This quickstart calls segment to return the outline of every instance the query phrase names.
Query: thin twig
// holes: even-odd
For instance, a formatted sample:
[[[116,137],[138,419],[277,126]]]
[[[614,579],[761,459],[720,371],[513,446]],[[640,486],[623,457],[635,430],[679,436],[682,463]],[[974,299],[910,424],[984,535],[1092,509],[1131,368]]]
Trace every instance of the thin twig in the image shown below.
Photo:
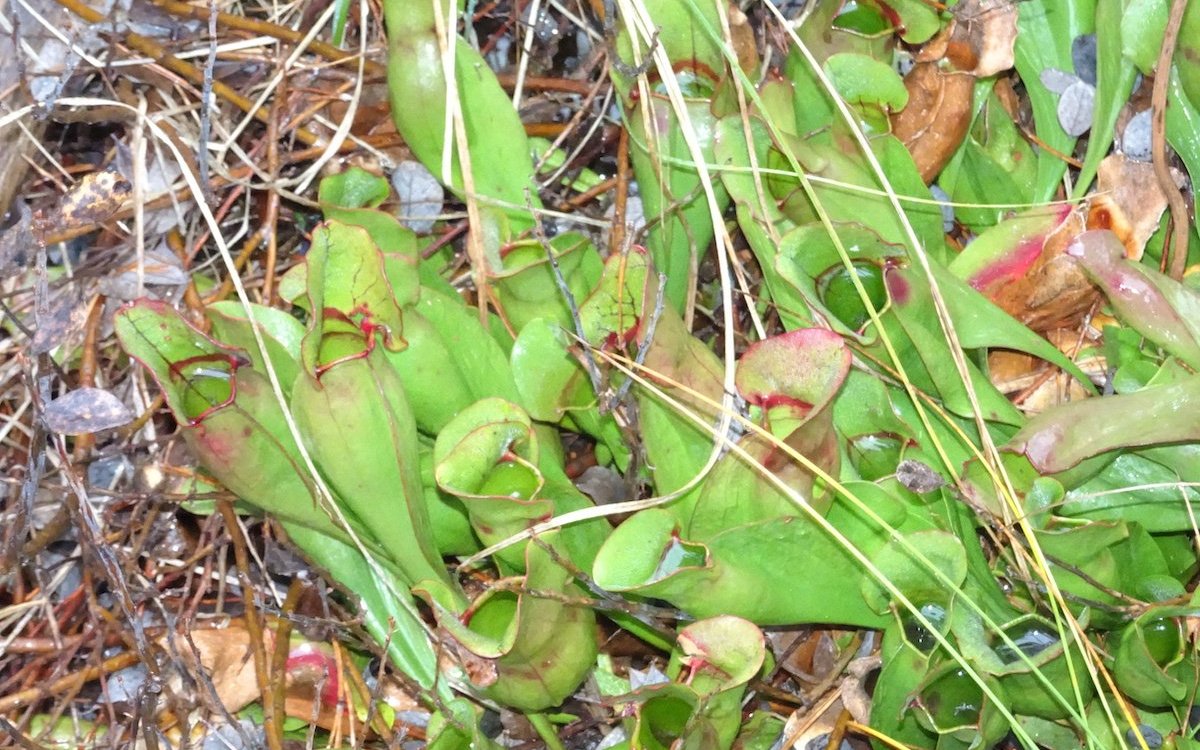
[[[576,335],[583,344],[582,351],[583,363],[591,381],[594,393],[599,397],[603,389],[603,377],[598,365],[587,344],[587,339],[576,300],[567,283],[560,267],[552,245],[547,237],[540,213],[534,209],[530,192],[528,187],[525,192],[527,205],[531,215],[534,219],[534,233],[546,254],[549,261],[556,284],[570,312]]]
[[[201,92],[199,134],[197,148],[197,162],[199,179],[205,200],[211,205],[216,202],[209,183],[208,145],[211,133],[211,113],[213,101],[213,72],[216,64],[217,48],[217,22],[218,10],[216,0],[209,0],[208,17],[209,47],[203,70],[203,76]]]
[[[141,658],[135,651],[123,651],[118,654],[105,660],[99,665],[86,667],[47,684],[38,686],[0,697],[0,715],[35,703],[45,698],[65,692],[76,685],[90,682],[105,674],[110,674],[122,669],[138,664]]]
[[[249,557],[246,540],[242,532],[242,526],[230,501],[222,500],[217,504],[233,546],[238,573],[243,593],[244,618],[253,656],[254,666],[260,694],[269,697],[272,693],[272,677],[270,673],[263,625],[254,597],[255,586],[250,574]],[[274,714],[275,702],[268,697],[262,704],[264,724],[268,748],[272,750],[283,750],[282,724]]]
[[[1170,11],[1157,64],[1152,92],[1152,161],[1158,183],[1169,203],[1173,230],[1169,269],[1170,276],[1177,280],[1182,278],[1186,267],[1188,248],[1188,212],[1186,202],[1172,176],[1166,158],[1165,120],[1167,103],[1167,95],[1170,83],[1172,60],[1188,0],[1172,0]],[[1167,260],[1167,253],[1164,247],[1163,260]]]
[[[618,252],[625,247],[626,221],[626,208],[630,178],[629,145],[629,133],[627,128],[621,127],[619,133],[616,157],[617,166],[616,181],[616,188],[613,200],[613,219],[610,232],[609,247],[610,252]]]
[[[659,271],[654,310],[648,322],[644,336],[639,344],[634,360],[637,366],[642,366],[648,351],[653,341],[657,325],[665,306],[665,289],[668,277]],[[620,386],[614,396],[611,406],[623,402],[632,384],[632,379],[627,378]]]
[[[194,85],[203,85],[203,75],[201,71],[171,54],[155,41],[135,33],[129,32],[124,35],[123,40],[129,47],[153,59],[165,68],[187,80]],[[261,122],[266,122],[268,115],[264,108],[255,106],[251,101],[220,81],[213,81],[212,86],[213,92]],[[108,23],[108,18],[78,0],[56,0],[60,5],[86,21],[95,24]],[[297,127],[294,132],[297,139],[310,146],[321,144],[323,139],[302,127]]]

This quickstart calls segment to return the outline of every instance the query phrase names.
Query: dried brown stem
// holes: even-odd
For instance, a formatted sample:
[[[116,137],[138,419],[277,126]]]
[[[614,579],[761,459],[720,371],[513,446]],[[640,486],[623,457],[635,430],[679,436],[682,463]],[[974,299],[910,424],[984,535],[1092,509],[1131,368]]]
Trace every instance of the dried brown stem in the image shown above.
[[[60,694],[105,675],[136,664],[141,660],[137,651],[124,651],[95,666],[88,667],[54,681],[49,684],[30,688],[0,698],[0,714],[31,705],[46,698]]]
[[[232,503],[224,499],[216,504],[225,522],[226,530],[232,541],[239,578],[243,592],[244,618],[252,650],[256,676],[260,693],[265,696],[270,694],[272,684],[261,619],[254,598],[255,585],[250,575],[250,566],[246,540]],[[264,700],[262,704],[268,750],[283,750],[282,723],[275,715],[273,700]]]
[[[1188,0],[1172,0],[1170,11],[1157,64],[1152,92],[1152,159],[1157,181],[1167,200],[1170,208],[1173,231],[1168,269],[1171,277],[1177,280],[1182,279],[1186,266],[1188,247],[1188,212],[1186,202],[1171,174],[1166,155],[1165,119],[1172,60]],[[1165,245],[1162,259],[1166,262],[1168,255]]]
[[[180,76],[194,85],[203,86],[203,73],[200,69],[181,60],[168,52],[155,41],[135,33],[130,32],[125,34],[123,40],[130,48],[151,58],[168,70]],[[228,101],[242,111],[265,123],[268,117],[266,110],[261,107],[255,107],[252,101],[238,93],[227,85],[218,81],[212,81],[212,92]],[[93,24],[101,24],[107,21],[106,16],[77,0],[55,0],[62,6],[81,18]],[[295,133],[296,138],[308,145],[313,146],[320,144],[324,139],[303,128],[297,127]],[[201,9],[204,17],[208,17],[207,9]]]

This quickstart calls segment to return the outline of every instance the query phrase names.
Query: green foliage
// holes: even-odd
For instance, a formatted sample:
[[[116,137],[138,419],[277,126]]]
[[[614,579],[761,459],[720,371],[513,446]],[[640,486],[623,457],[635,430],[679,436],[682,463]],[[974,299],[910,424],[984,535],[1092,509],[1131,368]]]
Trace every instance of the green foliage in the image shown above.
[[[749,72],[720,45],[718,6],[710,2],[643,2],[685,99],[673,101],[662,78],[615,78],[650,225],[645,247],[604,257],[587,236],[566,231],[547,243],[529,238],[538,204],[525,132],[493,74],[461,39],[450,49],[459,99],[449,98],[432,4],[385,2],[391,47],[389,83],[398,127],[415,155],[462,197],[480,201],[493,316],[470,306],[420,258],[417,237],[384,212],[388,183],[357,169],[324,180],[318,198],[325,215],[306,260],[282,281],[282,297],[306,314],[221,303],[210,307],[211,338],[161,303],[140,302],[119,312],[115,325],[124,348],[151,371],[204,470],[250,506],[280,521],[294,542],[359,601],[365,626],[438,709],[429,727],[429,747],[488,747],[477,708],[445,687],[535,715],[564,703],[590,675],[623,710],[627,748],[768,747],[779,722],[760,713],[744,725],[740,709],[750,684],[771,666],[760,627],[823,624],[882,630],[882,667],[873,690],[872,727],[922,749],[990,747],[1011,734],[1024,746],[1117,748],[1116,701],[1133,700],[1140,719],[1187,748],[1178,717],[1195,696],[1196,652],[1184,624],[1199,608],[1187,589],[1200,566],[1191,537],[1200,461],[1195,413],[1200,363],[1200,303],[1194,288],[1128,259],[1112,233],[1084,233],[1067,252],[1102,293],[1114,320],[1104,335],[1115,395],[1078,400],[1028,418],[988,380],[986,356],[997,348],[1025,353],[1056,366],[1095,392],[1081,368],[978,291],[1021,275],[1071,209],[1037,207],[1017,214],[980,205],[957,215],[979,238],[952,258],[939,213],[907,148],[888,132],[887,114],[906,106],[910,94],[890,65],[896,18],[909,44],[931,39],[947,20],[927,3],[856,4],[820,3],[798,33],[817,64],[793,49],[781,78],[743,92],[754,106],[735,114],[733,89]],[[1071,70],[1070,40],[1099,30],[1097,111],[1079,182],[1087,189],[1137,70],[1152,72],[1164,2],[1030,1],[1021,4],[1016,55],[1043,148],[1030,147],[988,80],[977,83],[971,131],[938,177],[955,201],[1035,203],[1055,194],[1073,147],[1037,74],[1050,67]],[[713,215],[731,206],[784,332],[747,345],[731,371],[685,324],[699,256],[714,238]],[[597,653],[597,596],[624,610],[654,599],[682,613],[667,683],[630,690]],[[610,526],[567,475],[560,438],[568,431],[595,441],[597,459],[663,500]],[[1173,73],[1167,135],[1196,174],[1195,65]],[[491,546],[489,589],[471,598],[443,559]],[[621,23],[615,49],[628,64],[649,52]],[[447,101],[462,114],[466,152],[445,126]],[[662,643],[654,628],[624,611],[613,622]],[[547,530],[547,520],[570,515],[576,522]],[[452,646],[453,657],[438,662],[435,644]]]

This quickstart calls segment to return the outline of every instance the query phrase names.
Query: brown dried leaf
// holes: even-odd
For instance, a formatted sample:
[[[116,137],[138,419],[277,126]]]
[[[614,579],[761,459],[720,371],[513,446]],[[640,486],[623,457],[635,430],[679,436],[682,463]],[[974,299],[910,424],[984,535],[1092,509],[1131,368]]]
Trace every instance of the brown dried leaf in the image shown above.
[[[1120,154],[1112,154],[1101,162],[1098,173],[1099,194],[1092,198],[1089,219],[1089,228],[1108,228],[1117,234],[1126,248],[1126,256],[1132,260],[1140,260],[1149,237],[1157,230],[1160,219],[1167,205],[1167,198],[1160,188],[1152,164],[1129,159]]]
[[[133,415],[117,397],[107,391],[97,388],[83,387],[70,392],[52,401],[46,405],[44,416],[48,426],[52,431],[69,435],[79,435],[98,432],[122,426],[132,421]]]
[[[63,344],[80,331],[86,323],[89,308],[73,290],[65,290],[51,298],[50,303],[37,320],[37,325],[31,344],[34,353],[39,354],[48,352]]]
[[[120,209],[133,188],[127,179],[115,172],[106,170],[86,174],[62,200],[56,215],[52,220],[56,230],[63,230],[77,227],[93,225],[104,221]]]
[[[759,65],[759,56],[756,41],[756,35],[747,17],[736,4],[731,2],[728,6],[728,19],[730,30],[730,38],[740,68],[748,75],[753,75]]]
[[[1036,414],[1063,403],[1091,396],[1076,379],[1038,358],[1019,352],[997,350],[988,354],[988,366],[990,379],[1003,394],[1015,396],[1015,403],[1025,414]],[[1046,332],[1046,338],[1071,359],[1095,382],[1102,382],[1106,374],[1107,360],[1093,348],[1100,336],[1096,328],[1098,320],[1094,319],[1081,338],[1079,330],[1059,329]],[[1078,355],[1081,345],[1090,347],[1082,357]]]
[[[998,287],[987,290],[988,296],[1004,310],[1037,333],[1059,328],[1076,329],[1083,317],[1099,298],[1099,294],[1073,259],[1064,254],[1065,249],[1075,237],[1087,229],[1083,208],[1070,212],[1060,224],[1047,235],[1039,255],[1025,273]]]
[[[337,727],[344,732],[348,730],[352,706],[361,702],[349,684],[344,684],[339,669],[353,668],[346,659],[339,660],[331,644],[307,639],[293,632],[285,665],[284,709],[287,716],[314,722],[321,728],[331,730]],[[200,666],[209,674],[219,699],[229,711],[235,712],[262,697],[255,672],[253,650],[244,620],[236,619],[225,628],[194,630],[190,635],[198,653]],[[378,696],[396,711],[414,711],[420,709],[419,703],[390,679],[380,686]],[[262,647],[269,660],[274,649],[275,631],[268,629],[263,632]],[[355,731],[360,735],[371,734],[362,723],[355,719]]]
[[[1014,46],[1017,34],[1018,5],[1011,0],[964,0],[954,7],[955,20],[947,54],[960,70],[973,73],[976,77],[987,77],[1012,68],[1014,64]],[[950,50],[957,51],[953,56]]]
[[[904,109],[892,116],[893,135],[900,139],[909,150],[925,182],[930,183],[944,167],[956,151],[966,135],[970,124],[972,96],[975,80],[972,75],[944,70],[935,62],[917,63],[905,78],[905,85],[910,98]]]
[[[188,635],[196,648],[200,665],[209,675],[221,703],[231,712],[236,712],[260,697],[249,634],[241,620],[235,620],[223,629],[195,629]],[[273,633],[264,633],[265,647],[269,652],[274,641]]]

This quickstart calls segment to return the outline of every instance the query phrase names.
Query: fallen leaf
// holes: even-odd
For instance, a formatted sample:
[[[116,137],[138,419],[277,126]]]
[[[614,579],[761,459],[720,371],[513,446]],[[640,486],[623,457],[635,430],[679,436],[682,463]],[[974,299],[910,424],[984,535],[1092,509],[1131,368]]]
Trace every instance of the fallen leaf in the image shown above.
[[[97,432],[122,426],[132,421],[133,415],[117,397],[103,389],[86,387],[74,390],[52,401],[46,405],[44,416],[48,427],[55,432],[70,435],[79,435]]]
[[[1126,249],[1126,256],[1132,260],[1140,260],[1149,237],[1158,229],[1160,219],[1167,205],[1167,199],[1160,187],[1152,165],[1142,161],[1137,161],[1120,154],[1112,154],[1101,162],[1098,173],[1099,194],[1092,198],[1088,224],[1091,229],[1110,229],[1120,238]]]
[[[143,254],[141,265],[140,281],[143,286],[182,286],[188,282],[189,276],[178,257],[164,247]],[[145,290],[138,287],[139,275],[137,260],[124,265],[100,280],[99,291],[107,297],[124,301],[130,301],[145,294]]]
[[[951,56],[956,48],[965,47],[969,52],[968,58],[956,60],[956,66],[979,77],[987,77],[1012,68],[1014,64],[1014,47],[1017,36],[1017,25],[1018,15],[1017,4],[1011,0],[964,0],[953,8],[954,22],[947,55]]]
[[[1095,87],[1082,80],[1076,80],[1067,87],[1060,96],[1057,113],[1060,125],[1067,134],[1073,137],[1079,137],[1090,129],[1093,119],[1096,92]]]
[[[1063,253],[1072,240],[1086,229],[1085,209],[1079,208],[1070,211],[1044,238],[1033,238],[1027,241],[1036,253],[1021,272],[994,286],[983,291],[999,306],[1026,326],[1039,333],[1058,328],[1075,328],[1099,298],[1099,293],[1073,259]]]
[[[51,220],[56,229],[60,231],[71,228],[91,225],[103,222],[114,214],[122,206],[132,190],[130,182],[116,172],[105,170],[90,173],[84,176],[63,199],[55,215]]]
[[[955,153],[967,134],[971,118],[971,108],[975,79],[972,75],[947,70],[933,62],[920,62],[915,65],[904,80],[908,95],[908,104],[891,118],[893,135],[902,141],[910,152],[923,180],[928,184],[937,176]]]
[[[185,656],[198,656],[199,665],[207,672],[220,701],[230,712],[237,712],[258,698],[260,693],[255,674],[254,663],[249,634],[241,620],[233,620],[224,628],[193,629],[188,636],[196,648],[195,654],[190,655],[185,651]],[[274,638],[267,632],[264,648],[271,649]]]
[[[1089,393],[1078,380],[1038,358],[1023,353],[1005,350],[995,350],[988,354],[988,369],[990,380],[1003,393],[1013,397],[1015,405],[1027,414],[1036,414],[1063,403],[1090,397]],[[1095,382],[1103,382],[1107,372],[1107,361],[1095,346],[1100,336],[1098,322],[1094,320],[1082,333],[1075,329],[1057,329],[1046,332],[1045,336],[1057,348],[1070,358]],[[1088,348],[1080,355],[1082,347]]]
[[[313,722],[319,727],[328,730],[338,727],[344,732],[348,730],[351,710],[362,702],[353,690],[347,695],[338,669],[354,669],[347,656],[343,656],[340,666],[332,644],[311,640],[293,632],[284,666],[285,675],[284,710],[287,716]],[[255,670],[253,651],[249,634],[242,619],[234,619],[225,627],[192,630],[189,636],[195,647],[199,665],[209,676],[221,704],[232,713],[238,711],[261,697]],[[376,690],[376,696],[398,712],[420,710],[420,705],[392,679],[384,679]],[[262,647],[269,659],[274,649],[275,631],[268,628],[262,634]],[[356,719],[355,730],[360,735],[371,733]]]
[[[752,75],[759,65],[759,57],[756,41],[756,35],[745,13],[736,4],[731,1],[728,5],[728,20],[730,31],[730,39],[740,68],[748,75]]]
[[[442,212],[445,199],[445,191],[440,181],[418,161],[402,161],[391,174],[391,183],[400,202],[400,222],[418,234],[431,232],[437,218]]]
[[[33,352],[39,354],[49,352],[58,347],[84,328],[90,306],[78,297],[72,290],[66,289],[57,295],[53,295],[47,308],[37,320],[37,325],[31,345]]]

